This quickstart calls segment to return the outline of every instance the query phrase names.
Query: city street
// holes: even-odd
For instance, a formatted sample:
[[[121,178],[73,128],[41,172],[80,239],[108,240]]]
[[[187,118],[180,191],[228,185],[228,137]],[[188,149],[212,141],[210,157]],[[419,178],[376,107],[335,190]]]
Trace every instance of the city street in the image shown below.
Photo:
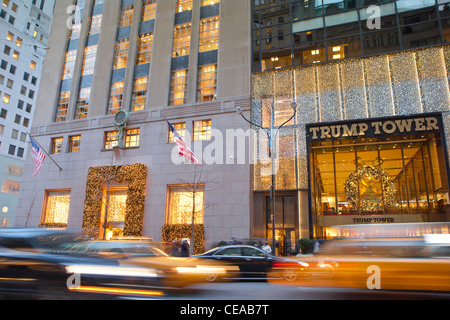
[[[450,293],[426,292],[408,292],[373,290],[362,290],[331,288],[322,288],[304,287],[275,285],[265,282],[229,282],[231,283],[208,284],[200,284],[189,287],[193,290],[188,293],[175,293],[161,297],[155,299],[167,300],[219,300],[242,301],[249,300],[253,301],[288,300],[450,300]]]

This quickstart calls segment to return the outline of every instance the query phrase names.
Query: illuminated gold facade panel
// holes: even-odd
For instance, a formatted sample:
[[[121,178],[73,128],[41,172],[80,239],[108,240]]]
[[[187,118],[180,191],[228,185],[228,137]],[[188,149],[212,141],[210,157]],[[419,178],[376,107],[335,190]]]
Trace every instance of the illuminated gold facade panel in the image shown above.
[[[284,113],[277,112],[279,101],[295,98],[298,104],[298,111],[296,121],[297,130],[295,134],[292,133],[296,148],[288,143],[283,144],[279,147],[295,150],[296,155],[292,155],[296,163],[296,170],[292,169],[291,161],[279,160],[278,176],[290,176],[294,182],[281,179],[277,181],[277,189],[290,189],[295,186],[300,189],[308,189],[306,142],[303,124],[406,115],[449,110],[450,46],[439,46],[365,58],[359,58],[309,66],[253,74],[253,121],[270,128],[272,104],[275,106],[275,125],[280,125],[280,120],[276,117],[285,117]],[[254,190],[268,190],[270,186],[270,169],[268,176],[257,174],[266,171],[265,167],[270,167],[270,162],[262,164],[255,160],[262,158],[257,152],[268,150],[261,147],[262,141],[254,145],[255,169],[253,183]],[[443,113],[445,128],[450,128],[450,117]],[[447,139],[450,139],[449,130],[446,129]],[[282,149],[279,154],[287,154]]]

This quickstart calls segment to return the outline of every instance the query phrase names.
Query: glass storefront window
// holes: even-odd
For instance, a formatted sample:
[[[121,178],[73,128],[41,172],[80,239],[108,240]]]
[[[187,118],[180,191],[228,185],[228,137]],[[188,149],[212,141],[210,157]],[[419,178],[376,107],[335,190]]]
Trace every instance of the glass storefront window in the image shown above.
[[[327,146],[317,142],[311,143],[311,184],[314,224],[319,238],[325,234],[324,230],[333,225],[355,224],[353,217],[344,218],[346,216],[356,216],[362,219],[370,217],[387,217],[394,222],[421,222],[424,218],[417,215],[429,216],[443,214],[450,210],[449,189],[442,141],[439,134],[428,134],[381,138],[372,138],[336,141]]]

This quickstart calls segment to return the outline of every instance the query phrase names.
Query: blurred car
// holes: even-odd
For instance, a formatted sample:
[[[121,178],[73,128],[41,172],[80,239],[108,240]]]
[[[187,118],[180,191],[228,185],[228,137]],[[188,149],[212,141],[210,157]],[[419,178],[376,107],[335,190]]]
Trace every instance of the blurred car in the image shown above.
[[[388,290],[410,290],[445,291],[450,292],[450,262],[447,245],[437,243],[432,245],[423,238],[371,238],[367,239],[349,239],[332,241],[321,247],[320,252],[312,257],[302,258],[311,265],[311,278],[304,282],[304,286],[319,287],[334,287],[347,288],[370,289],[377,285],[377,289]]]
[[[109,297],[146,296],[164,295],[168,290],[182,288],[187,285],[205,280],[204,272],[213,271],[220,274],[226,272],[225,269],[202,261],[200,265],[191,259],[170,257],[151,243],[143,241],[85,241],[77,235],[62,230],[25,228],[0,230],[0,298],[51,299],[92,299]]]
[[[233,278],[245,277],[248,278],[258,278],[262,277],[267,278],[268,276],[281,278],[287,281],[292,282],[309,275],[309,265],[305,262],[288,259],[286,258],[273,256],[258,248],[247,245],[227,245],[229,246],[218,247],[199,255],[195,255],[194,258],[220,262],[229,264],[237,267],[231,274]],[[219,275],[210,274],[207,281],[215,281],[222,277]]]
[[[122,240],[113,241],[105,240],[91,240],[89,241],[83,241],[72,243],[63,243],[52,250],[52,253],[76,256],[101,256],[105,258],[123,259],[132,257],[145,256],[149,256],[153,257],[157,256],[164,257],[168,257],[168,255],[157,247],[154,247],[152,242],[144,241]]]

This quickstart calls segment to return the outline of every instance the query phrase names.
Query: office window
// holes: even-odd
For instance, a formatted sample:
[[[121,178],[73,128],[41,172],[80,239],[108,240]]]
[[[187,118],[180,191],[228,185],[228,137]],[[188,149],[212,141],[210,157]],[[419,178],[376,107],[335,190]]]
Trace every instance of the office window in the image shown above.
[[[70,91],[65,91],[67,92],[60,92],[60,95],[57,108],[56,115],[56,122],[63,122],[67,120],[68,110],[69,101],[70,95]]]
[[[11,155],[15,155],[16,146],[12,145],[10,145],[8,150],[8,154]]]
[[[91,90],[91,86],[86,88],[80,88],[78,97],[77,102],[75,119],[83,119],[87,118],[89,107]]]
[[[203,52],[218,49],[219,29],[219,15],[214,17],[206,18],[201,20],[200,25],[199,52]]]
[[[134,111],[140,111],[145,109],[146,99],[147,101],[147,96],[148,76],[144,77],[138,78],[134,80],[132,96],[132,103],[131,110]]]
[[[28,127],[30,122],[30,120],[29,119],[24,117],[22,125],[25,127]]]
[[[127,64],[128,53],[129,45],[129,38],[125,38],[117,40],[116,44],[115,53],[114,65],[113,67],[114,69],[118,69],[125,68]]]
[[[104,146],[103,146],[105,150],[111,149],[115,146],[117,146],[119,141],[119,133],[116,129],[116,131],[105,132]]]
[[[122,109],[123,95],[124,85],[124,81],[119,81],[112,83],[111,87],[108,114],[114,114],[121,110]]]
[[[16,46],[21,47],[22,45],[23,40],[19,37],[17,37],[16,42]]]
[[[125,142],[124,147],[139,147],[140,133],[140,128],[135,128],[137,129],[131,129],[125,130]]]
[[[89,31],[89,35],[92,35],[100,33],[100,30],[102,22],[102,14],[97,14],[91,18],[91,23]]]
[[[97,51],[97,45],[93,45],[85,48],[85,50],[82,69],[81,76],[90,75],[94,73],[95,64]]]
[[[193,189],[186,185],[184,186],[169,186],[168,189],[169,195],[168,199],[167,222],[169,224],[186,224],[190,225],[192,222],[192,213],[194,208],[193,204],[195,204],[194,220],[195,224],[203,224],[204,220],[204,185],[200,185],[194,194]],[[193,199],[195,194],[195,200]]]
[[[121,12],[120,20],[120,24],[119,27],[123,27],[128,26],[132,24],[134,9],[134,5],[129,5],[131,6],[122,7]]]
[[[72,79],[73,75],[73,70],[75,66],[75,61],[77,57],[77,50],[71,50],[66,52],[66,58],[64,64],[64,68],[63,75],[62,79],[64,80],[68,79]]]
[[[14,50],[13,56],[12,54],[13,59],[18,60],[19,60],[20,53],[18,51]]]
[[[198,76],[197,100],[201,102],[207,101],[211,101],[216,99],[217,75],[217,68],[216,64],[212,64],[214,65],[210,65],[199,67]]]
[[[146,0],[144,1],[143,2],[142,15],[141,19],[142,23],[144,21],[155,19],[156,17],[157,0]]]
[[[10,102],[11,97],[10,95],[5,93],[3,98],[3,102],[6,104],[9,104]]]
[[[20,189],[20,182],[18,182],[10,180],[3,180],[3,185],[2,183],[1,191],[2,193],[13,194],[18,194]],[[23,156],[23,152],[22,151],[22,155],[21,158]],[[18,149],[22,149],[22,150],[24,149],[20,148]]]
[[[18,130],[14,129],[12,131],[11,138],[17,140],[18,136],[18,132],[19,134]]]
[[[71,27],[72,27],[70,31],[70,40],[75,40],[79,38],[80,36],[82,24],[81,22],[79,23],[73,23]]]
[[[180,24],[181,25],[176,25],[174,31],[173,50],[172,57],[176,57],[180,56],[189,55],[190,51],[191,33],[191,24],[189,21],[188,23]]]
[[[60,154],[62,151],[63,138],[62,137],[58,137],[56,138],[52,138],[51,141],[51,154]]]
[[[194,126],[193,139],[194,141],[209,140],[211,139],[211,120],[203,120],[199,121],[194,121]]]
[[[80,148],[80,144],[81,136],[79,135],[75,136],[70,136],[69,139],[69,153],[73,153],[78,152]]]
[[[181,137],[184,141],[185,140],[186,128],[186,123],[174,123],[172,125]],[[168,143],[175,143],[174,135],[168,126]]]
[[[35,61],[31,60],[30,65],[30,69],[35,70],[36,69],[36,65],[37,65]]]
[[[59,191],[46,191],[46,196],[44,214],[42,220],[42,224],[67,224],[68,220],[69,211],[71,194],[70,190],[61,190]]]
[[[11,42],[12,42],[14,38],[14,34],[10,32],[8,32],[6,39]]]
[[[188,70],[186,69],[180,70],[172,71],[171,78],[170,95],[169,99],[169,103],[171,106],[184,104],[186,100],[187,90],[187,80]]]
[[[215,4],[220,2],[220,0],[202,0],[201,2],[201,6],[206,6]]]
[[[21,158],[23,158],[24,154],[24,148],[19,147],[17,152],[17,156]]]
[[[180,12],[192,10],[193,4],[193,0],[177,0],[177,12]]]
[[[139,37],[137,51],[136,65],[144,64],[146,63],[150,63],[151,59],[153,40],[153,33],[147,33],[139,35]]]

